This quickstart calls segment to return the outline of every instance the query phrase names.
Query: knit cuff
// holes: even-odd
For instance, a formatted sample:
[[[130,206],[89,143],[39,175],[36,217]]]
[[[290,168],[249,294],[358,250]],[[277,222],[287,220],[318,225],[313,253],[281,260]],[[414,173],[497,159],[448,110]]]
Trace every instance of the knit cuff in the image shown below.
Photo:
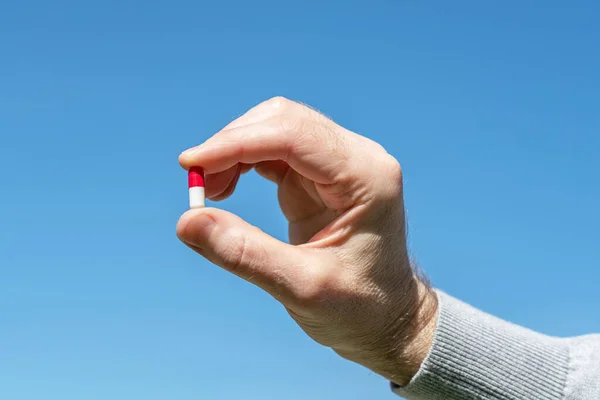
[[[419,371],[407,386],[401,387],[392,384],[392,389],[396,394],[411,400],[463,400],[467,399],[514,400],[562,400],[568,369],[568,349],[564,341],[543,335],[499,319],[474,308],[438,290],[439,314],[432,347]]]

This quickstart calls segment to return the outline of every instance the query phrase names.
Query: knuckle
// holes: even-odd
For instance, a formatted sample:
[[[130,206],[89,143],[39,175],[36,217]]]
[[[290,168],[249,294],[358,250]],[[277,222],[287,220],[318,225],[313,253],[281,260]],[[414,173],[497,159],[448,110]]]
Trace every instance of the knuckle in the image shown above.
[[[231,272],[235,273],[242,269],[249,261],[248,241],[245,235],[241,234],[234,237],[229,240],[226,248],[223,253],[224,263],[224,267]]]
[[[371,187],[372,192],[380,201],[392,201],[393,204],[396,204],[398,199],[402,198],[403,190],[403,172],[400,163],[392,156],[386,153],[383,157],[379,156],[379,159],[375,162],[377,173],[376,175],[372,176]]]
[[[395,183],[401,183],[402,179],[402,168],[400,164],[394,157],[390,155],[385,162],[385,169],[387,174],[388,179]]]
[[[275,96],[267,101],[266,104],[271,108],[279,111],[282,112],[289,108],[290,106],[293,102],[290,100],[282,96]]]

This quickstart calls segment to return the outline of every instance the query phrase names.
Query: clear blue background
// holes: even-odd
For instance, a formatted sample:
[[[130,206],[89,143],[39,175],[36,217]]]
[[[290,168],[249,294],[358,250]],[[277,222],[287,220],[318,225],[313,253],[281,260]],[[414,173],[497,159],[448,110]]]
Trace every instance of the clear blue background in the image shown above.
[[[251,106],[276,94],[311,103],[346,127],[379,141],[403,163],[412,250],[437,287],[500,317],[549,334],[567,336],[600,331],[600,232],[600,159],[600,30],[598,1],[460,2],[342,1],[31,1],[2,1],[0,15],[0,398],[8,400],[235,399],[394,399],[385,380],[311,342],[271,298],[191,253],[175,236],[175,223],[187,206],[186,174],[177,163],[179,152],[206,139]],[[221,205],[283,240],[287,230],[276,203],[274,186],[251,173],[243,179],[235,196]]]

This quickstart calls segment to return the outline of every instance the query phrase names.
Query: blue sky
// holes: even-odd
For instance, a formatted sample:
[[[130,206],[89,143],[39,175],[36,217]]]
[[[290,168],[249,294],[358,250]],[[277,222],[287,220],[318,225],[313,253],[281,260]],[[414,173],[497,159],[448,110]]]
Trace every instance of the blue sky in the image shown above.
[[[598,3],[593,1],[532,1],[528,2],[272,1],[30,1],[0,4],[0,312],[0,398],[13,400],[230,399],[392,399],[385,380],[311,342],[270,297],[194,255],[175,237],[175,223],[187,206],[186,174],[177,163],[179,152],[204,140],[253,105],[274,95],[282,95],[314,105],[343,125],[382,143],[404,166],[411,250],[436,286],[490,313],[548,334],[564,336],[600,332],[599,304],[600,148],[600,69]],[[220,205],[283,240],[287,229],[277,206],[274,186],[252,174],[244,177],[235,196]]]

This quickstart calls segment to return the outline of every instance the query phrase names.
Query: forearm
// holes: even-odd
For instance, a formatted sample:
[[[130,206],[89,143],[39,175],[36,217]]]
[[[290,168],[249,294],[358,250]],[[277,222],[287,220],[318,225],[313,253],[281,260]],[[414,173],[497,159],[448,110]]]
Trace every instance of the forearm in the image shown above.
[[[450,400],[476,399],[555,400],[597,400],[600,396],[600,337],[593,337],[574,339],[560,339],[546,336],[501,320],[482,312],[438,291],[439,305],[438,318],[431,349],[420,369],[407,386],[401,388],[393,384],[393,391],[407,399]]]

